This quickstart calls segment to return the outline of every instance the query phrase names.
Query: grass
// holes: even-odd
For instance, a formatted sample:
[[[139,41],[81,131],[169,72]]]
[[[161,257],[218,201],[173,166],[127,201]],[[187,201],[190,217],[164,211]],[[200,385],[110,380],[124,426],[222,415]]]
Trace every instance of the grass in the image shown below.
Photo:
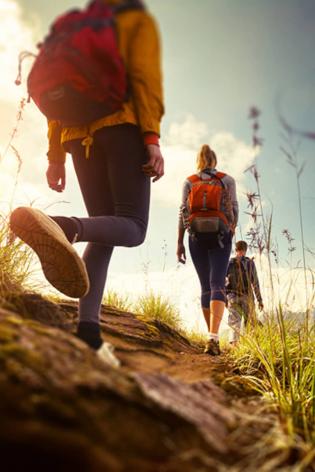
[[[14,292],[20,291],[28,282],[31,270],[32,255],[30,250],[21,242],[15,241],[8,229],[8,224],[6,219],[2,218],[0,222],[0,296],[2,300],[10,298],[10,295]]]
[[[185,336],[192,344],[197,346],[198,347],[203,348],[208,338],[208,337],[206,333],[199,332],[192,330],[184,330],[183,334],[185,335]]]
[[[102,301],[103,304],[108,305],[123,311],[131,311],[132,307],[132,303],[130,300],[128,295],[123,295],[113,290],[108,290]]]
[[[102,301],[103,304],[108,305],[122,311],[130,311],[135,312],[136,316],[148,322],[152,321],[156,321],[164,323],[181,332],[181,320],[179,311],[169,299],[160,294],[157,294],[152,291],[145,295],[141,295],[133,302],[128,295],[121,294],[113,290],[108,290]]]
[[[250,329],[242,338],[238,347],[230,352],[230,356],[235,364],[235,368],[242,374],[242,380],[271,401],[277,409],[288,434],[292,438],[302,438],[310,444],[315,445],[315,327],[309,324],[309,309],[314,301],[312,297],[308,297],[307,265],[305,249],[303,212],[301,196],[301,180],[306,163],[301,163],[298,154],[299,146],[292,132],[284,127],[284,134],[285,146],[280,147],[286,158],[288,163],[295,171],[297,187],[298,214],[300,225],[301,241],[301,250],[303,258],[305,301],[305,311],[299,320],[285,316],[281,303],[277,306],[272,306],[272,313],[266,320],[264,327],[256,326]],[[259,254],[265,254],[268,259],[270,283],[269,292],[270,300],[274,303],[274,292],[272,268],[270,254],[274,255],[277,262],[279,254],[272,239],[272,216],[268,223],[264,215],[260,185],[260,177],[258,173],[256,163],[250,167],[257,185],[256,193],[251,192],[247,194],[249,207],[254,229],[247,235],[252,237],[251,246],[259,250]],[[260,128],[259,117],[261,112],[253,106],[250,113],[253,132],[253,147],[262,146],[262,140],[258,135]],[[287,238],[289,245],[290,264],[292,267],[292,254],[296,248],[293,244],[294,239],[288,230],[283,230],[283,235]],[[291,283],[289,291],[293,290]]]
[[[274,317],[270,317],[263,326],[255,326],[247,331],[236,348],[230,351],[229,355],[242,376],[242,380],[273,403],[277,409],[289,436],[293,437],[301,437],[308,442],[315,445],[315,330],[314,326],[309,330],[297,320],[286,319],[280,305]]]
[[[150,291],[147,295],[140,296],[134,305],[134,310],[138,315],[146,321],[156,321],[165,323],[171,327],[176,329],[180,329],[181,321],[180,314],[178,310],[175,306],[169,299],[165,297],[160,294],[156,294]]]

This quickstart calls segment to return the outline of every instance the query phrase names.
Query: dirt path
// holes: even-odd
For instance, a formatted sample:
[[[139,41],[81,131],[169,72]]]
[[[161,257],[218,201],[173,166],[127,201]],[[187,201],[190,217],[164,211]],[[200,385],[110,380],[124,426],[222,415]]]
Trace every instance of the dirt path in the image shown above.
[[[305,470],[294,465],[302,453],[290,444],[284,432],[276,411],[270,407],[267,402],[246,387],[241,377],[236,374],[235,369],[226,352],[218,357],[213,357],[203,353],[203,346],[195,346],[191,344],[183,337],[166,326],[155,323],[151,324],[144,323],[130,314],[122,313],[110,307],[104,307],[102,318],[105,337],[116,347],[117,353],[123,364],[123,369],[130,373],[138,372],[149,373],[158,373],[190,385],[196,388],[203,385],[210,385],[214,382],[221,390],[205,389],[205,402],[209,401],[209,397],[218,398],[224,410],[233,412],[235,424],[225,438],[227,444],[229,444],[231,456],[240,454],[243,459],[236,459],[233,465],[229,463],[215,466],[214,470],[233,470],[233,472],[250,472],[258,470],[264,472],[272,472],[276,470],[286,472],[293,471],[298,472]],[[205,471],[212,469],[204,456],[202,461]],[[305,468],[308,472],[315,470],[315,466]],[[224,398],[220,396],[224,389]]]
[[[102,324],[105,338],[115,346],[117,355],[122,362],[122,368],[129,372],[158,373],[166,375],[186,383],[192,383],[227,374],[227,363],[225,355],[215,358],[203,353],[203,347],[193,345],[184,337],[165,325],[154,322],[147,323],[131,314],[117,311],[109,307],[104,307],[102,318]]]

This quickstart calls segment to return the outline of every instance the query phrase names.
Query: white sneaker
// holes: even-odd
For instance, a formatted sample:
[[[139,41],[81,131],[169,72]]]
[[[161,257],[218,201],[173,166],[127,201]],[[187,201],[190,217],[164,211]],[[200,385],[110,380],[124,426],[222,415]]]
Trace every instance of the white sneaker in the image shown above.
[[[109,343],[104,342],[101,346],[97,351],[97,356],[106,364],[110,366],[115,368],[119,368],[121,364],[119,360],[114,354],[114,347]]]

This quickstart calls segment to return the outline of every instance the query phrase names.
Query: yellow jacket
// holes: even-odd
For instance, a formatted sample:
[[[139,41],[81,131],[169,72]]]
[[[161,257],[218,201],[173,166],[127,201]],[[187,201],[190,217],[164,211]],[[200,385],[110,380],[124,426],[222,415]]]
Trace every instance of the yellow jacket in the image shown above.
[[[65,162],[65,153],[62,144],[70,140],[82,138],[82,144],[86,146],[87,156],[93,141],[93,133],[102,127],[128,123],[139,125],[143,133],[150,133],[160,134],[160,122],[164,112],[161,69],[160,64],[160,47],[158,31],[154,20],[148,12],[143,10],[129,10],[116,16],[119,45],[120,52],[126,68],[131,91],[131,100],[125,103],[122,109],[115,113],[98,120],[85,127],[62,128],[58,121],[49,121],[48,128],[49,149],[47,154],[50,162]],[[116,4],[123,0],[107,0],[108,3]]]

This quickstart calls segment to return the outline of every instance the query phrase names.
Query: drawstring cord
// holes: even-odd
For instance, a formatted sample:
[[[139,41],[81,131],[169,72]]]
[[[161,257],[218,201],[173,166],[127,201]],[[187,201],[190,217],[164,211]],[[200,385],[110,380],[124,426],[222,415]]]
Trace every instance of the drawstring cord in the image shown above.
[[[22,81],[22,65],[25,59],[31,57],[35,58],[34,59],[38,56],[37,55],[28,51],[23,51],[19,54],[18,59],[18,74],[16,78],[15,83],[18,86],[20,86]]]
[[[93,144],[94,140],[92,134],[91,134],[89,129],[88,128],[88,133],[86,137],[82,140],[81,144],[85,147],[85,158],[88,159],[90,158],[90,150]]]

